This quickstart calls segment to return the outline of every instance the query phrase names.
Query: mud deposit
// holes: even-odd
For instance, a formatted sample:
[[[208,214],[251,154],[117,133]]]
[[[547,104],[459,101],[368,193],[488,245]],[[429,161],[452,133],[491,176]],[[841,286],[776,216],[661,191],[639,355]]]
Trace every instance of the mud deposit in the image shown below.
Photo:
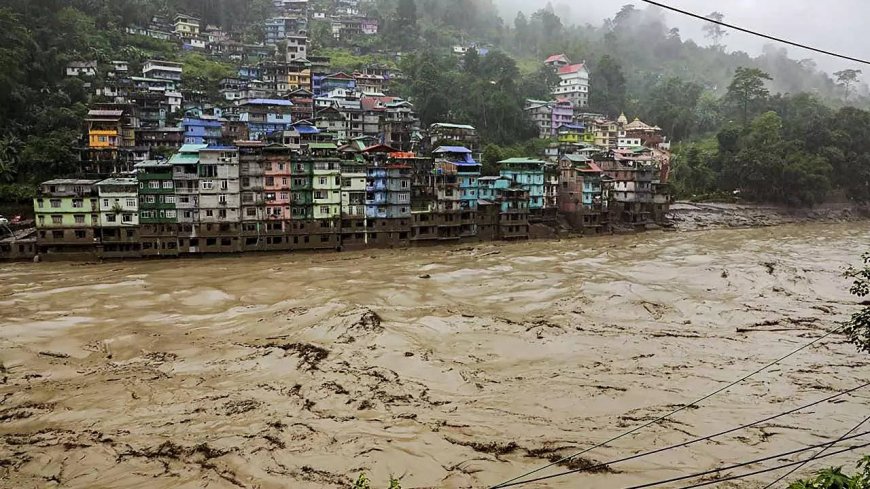
[[[322,255],[272,255],[203,260],[87,265],[63,264],[0,265],[0,483],[3,487],[224,488],[346,488],[361,470],[370,474],[376,487],[386,487],[390,474],[401,477],[403,487],[486,487],[615,435],[705,394],[816,338],[856,309],[840,272],[870,246],[869,226],[852,223],[679,233],[650,233],[626,237]],[[777,367],[662,424],[588,454],[590,460],[605,461],[751,422],[856,386],[870,378],[870,358],[834,336]],[[860,391],[829,404],[716,440],[533,487],[615,488],[677,476],[838,438],[870,410],[870,391]],[[774,478],[767,476],[724,487],[760,487]],[[858,460],[858,453],[807,467]]]

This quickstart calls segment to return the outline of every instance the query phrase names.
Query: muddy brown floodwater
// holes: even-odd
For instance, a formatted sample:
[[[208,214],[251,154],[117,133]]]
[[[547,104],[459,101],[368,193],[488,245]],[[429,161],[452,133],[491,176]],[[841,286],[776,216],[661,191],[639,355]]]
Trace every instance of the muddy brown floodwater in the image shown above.
[[[870,226],[866,222],[834,225],[815,224],[692,233],[651,233],[628,237],[317,255],[267,255],[204,260],[87,264],[0,264],[0,485],[6,488],[348,487],[361,471],[370,474],[376,488],[385,488],[390,475],[401,477],[403,487],[486,487],[601,441],[708,393],[817,337],[857,308],[840,273],[870,246]],[[661,424],[587,454],[589,459],[605,461],[754,421],[856,386],[870,378],[870,357],[832,336],[773,369]],[[611,467],[611,471],[579,474],[531,487],[617,488],[681,475],[835,439],[855,425],[870,410],[870,392],[858,391],[855,395],[716,440]],[[858,460],[857,452],[811,465],[808,469]],[[725,487],[761,487],[776,476],[767,475]]]

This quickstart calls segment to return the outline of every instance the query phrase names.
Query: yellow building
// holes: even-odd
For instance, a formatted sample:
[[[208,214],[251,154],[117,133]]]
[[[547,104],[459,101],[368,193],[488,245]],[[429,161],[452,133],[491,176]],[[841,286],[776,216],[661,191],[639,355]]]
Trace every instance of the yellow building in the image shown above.
[[[119,145],[119,135],[117,130],[105,130],[91,129],[88,134],[89,138],[89,147],[93,149],[102,149],[117,148]]]
[[[311,72],[310,68],[306,68],[296,71],[289,71],[287,78],[288,91],[294,91],[301,88],[307,90],[311,90],[312,82]]]

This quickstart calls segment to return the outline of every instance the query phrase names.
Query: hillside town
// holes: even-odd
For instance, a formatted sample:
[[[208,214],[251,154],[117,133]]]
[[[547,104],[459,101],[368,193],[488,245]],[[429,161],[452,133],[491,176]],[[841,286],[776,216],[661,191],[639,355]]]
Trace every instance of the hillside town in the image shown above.
[[[560,78],[550,100],[528,100],[524,110],[547,144],[543,153],[499,161],[495,171],[485,172],[481,161],[484,144],[476,128],[461,121],[443,121],[423,126],[412,101],[393,95],[392,84],[404,74],[387,66],[371,65],[350,73],[332,71],[330,60],[309,51],[308,27],[313,20],[328,21],[334,38],[377,34],[378,22],[364,16],[355,0],[335,0],[328,12],[312,8],[307,0],[274,0],[272,17],[265,21],[262,42],[251,44],[183,12],[170,19],[154,18],[148,26],[128,26],[127,34],[177,43],[183,49],[230,61],[238,67],[236,76],[220,80],[219,102],[199,87],[187,86],[182,63],[152,58],[137,66],[122,59],[103,64],[88,59],[68,63],[65,76],[81,78],[94,95],[82,127],[78,173],[43,182],[34,201],[34,229],[16,232],[0,241],[0,259],[129,258],[265,251],[342,250],[484,240],[517,240],[551,236],[560,228],[584,235],[643,229],[663,224],[670,200],[668,181],[670,158],[668,141],[660,128],[622,115],[616,121],[588,111],[590,87],[588,68],[559,53],[540,61]],[[484,47],[456,46],[458,55],[473,49],[485,57]]]

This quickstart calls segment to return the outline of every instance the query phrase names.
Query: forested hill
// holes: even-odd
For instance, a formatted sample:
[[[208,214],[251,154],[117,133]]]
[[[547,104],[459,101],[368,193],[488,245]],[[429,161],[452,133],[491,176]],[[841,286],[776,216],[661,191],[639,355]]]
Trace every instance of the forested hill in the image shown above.
[[[334,70],[352,70],[374,60],[399,68],[406,76],[395,91],[413,102],[424,124],[442,120],[474,124],[485,142],[528,153],[537,147],[531,142],[537,132],[522,112],[526,98],[547,98],[557,80],[541,63],[549,54],[564,53],[575,62],[586,62],[591,74],[590,110],[616,117],[621,111],[659,125],[676,142],[715,134],[729,121],[743,120],[744,125],[769,109],[786,118],[794,97],[777,97],[775,93],[813,95],[800,103],[836,109],[843,105],[866,106],[869,100],[854,89],[854,80],[837,80],[817,70],[811,60],[791,60],[783,49],[770,48],[759,58],[732,52],[713,34],[707,47],[681,38],[677,29],[670,29],[658,8],[615,7],[613,18],[594,26],[567,25],[550,7],[501,19],[492,0],[375,0],[359,2],[367,17],[379,19],[379,35],[339,41],[332,37],[327,22],[313,22],[309,32],[313,53],[330,55]],[[64,76],[64,68],[69,61],[96,60],[102,64],[119,58],[135,64],[152,57],[184,62],[185,86],[214,93],[219,79],[234,74],[234,63],[196,53],[182,53],[175,44],[123,33],[126,26],[146,24],[155,15],[171,17],[178,13],[193,14],[251,44],[262,40],[263,22],[271,13],[272,0],[6,0],[0,4],[0,200],[19,190],[25,194],[38,179],[72,172],[90,95],[81,80]],[[731,89],[738,68],[758,68],[756,80],[769,88],[740,102]],[[470,52],[460,64],[451,51],[455,45],[479,48]],[[335,0],[311,0],[312,11],[322,11]],[[507,154],[496,147],[490,154]]]

